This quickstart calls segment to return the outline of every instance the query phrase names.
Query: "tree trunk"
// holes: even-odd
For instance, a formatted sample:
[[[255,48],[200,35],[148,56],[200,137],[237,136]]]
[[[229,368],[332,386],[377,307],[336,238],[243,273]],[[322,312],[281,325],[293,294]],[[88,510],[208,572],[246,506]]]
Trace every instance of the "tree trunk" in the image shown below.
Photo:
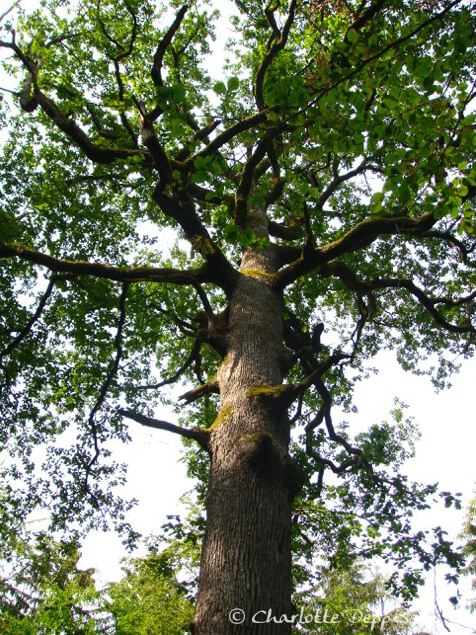
[[[292,497],[289,484],[290,464],[288,452],[289,424],[285,407],[278,405],[284,350],[282,336],[282,300],[270,287],[276,267],[272,250],[248,249],[243,258],[240,278],[230,302],[227,352],[218,373],[221,401],[219,414],[211,430],[210,446],[211,454],[210,478],[206,504],[207,524],[203,545],[198,600],[191,632],[201,635],[224,635],[240,633],[260,634],[264,633],[283,634],[291,632],[291,625],[282,619],[291,615],[291,555],[290,534]]]

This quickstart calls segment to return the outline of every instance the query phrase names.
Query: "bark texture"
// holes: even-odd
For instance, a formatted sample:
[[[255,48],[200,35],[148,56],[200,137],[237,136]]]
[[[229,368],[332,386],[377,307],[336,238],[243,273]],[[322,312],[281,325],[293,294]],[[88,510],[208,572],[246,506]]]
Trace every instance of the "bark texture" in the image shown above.
[[[221,402],[220,411],[211,431],[210,446],[211,456],[210,479],[207,500],[207,527],[202,550],[202,559],[198,602],[191,632],[201,635],[224,635],[240,633],[291,633],[290,624],[266,623],[269,610],[277,618],[290,614],[291,564],[290,531],[292,498],[289,483],[290,462],[288,453],[289,425],[285,408],[280,403],[283,354],[281,297],[271,288],[277,265],[272,250],[249,249],[243,256],[240,277],[230,302],[227,353],[218,373]]]

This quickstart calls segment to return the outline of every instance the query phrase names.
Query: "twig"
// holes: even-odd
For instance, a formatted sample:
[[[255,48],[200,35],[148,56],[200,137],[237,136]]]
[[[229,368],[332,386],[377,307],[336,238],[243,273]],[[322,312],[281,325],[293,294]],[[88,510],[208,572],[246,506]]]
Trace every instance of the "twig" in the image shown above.
[[[0,16],[0,22],[12,11],[21,3],[21,0],[16,0],[10,7],[10,8],[1,15]]]
[[[174,383],[179,379],[198,357],[202,344],[200,340],[196,339],[189,355],[187,359],[183,365],[170,377],[155,384],[143,385],[132,387],[132,391],[156,390],[166,385]]]
[[[123,352],[122,345],[122,333],[126,317],[126,299],[129,285],[125,282],[122,286],[122,290],[119,302],[119,306],[120,312],[114,344],[116,351],[116,355],[114,361],[109,370],[104,381],[98,396],[96,402],[90,412],[88,420],[88,424],[93,436],[94,454],[87,464],[85,472],[84,485],[85,490],[89,493],[98,508],[98,502],[96,497],[91,491],[88,482],[92,467],[98,460],[100,453],[98,434],[98,428],[95,417],[103,404],[114,377],[116,375]]]
[[[35,322],[39,320],[57,282],[61,280],[66,280],[70,277],[66,276],[53,275],[51,278],[46,290],[42,296],[35,312],[28,322],[10,344],[2,351],[0,351],[0,365],[1,365],[3,358],[10,354],[28,335],[30,333]]]

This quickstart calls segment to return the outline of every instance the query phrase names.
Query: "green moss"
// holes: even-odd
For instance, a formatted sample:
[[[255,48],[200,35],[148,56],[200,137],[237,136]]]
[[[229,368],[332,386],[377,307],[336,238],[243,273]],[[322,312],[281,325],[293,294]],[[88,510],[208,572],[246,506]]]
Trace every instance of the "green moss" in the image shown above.
[[[266,440],[272,440],[272,436],[268,433],[266,432],[262,432],[264,433],[259,433],[252,435],[251,436],[247,438],[248,442],[255,445],[258,445],[262,443]]]
[[[271,386],[255,386],[248,389],[246,394],[249,397],[265,396],[278,397],[283,393],[288,390],[289,386],[281,384],[283,385]]]
[[[262,271],[254,269],[248,269],[246,270],[240,271],[243,275],[256,278],[266,278],[271,279],[275,277],[277,275],[274,273],[269,273]]]
[[[231,406],[224,405],[219,411],[217,416],[215,420],[212,424],[206,431],[210,432],[210,431],[218,429],[222,425],[231,417],[232,411]]]

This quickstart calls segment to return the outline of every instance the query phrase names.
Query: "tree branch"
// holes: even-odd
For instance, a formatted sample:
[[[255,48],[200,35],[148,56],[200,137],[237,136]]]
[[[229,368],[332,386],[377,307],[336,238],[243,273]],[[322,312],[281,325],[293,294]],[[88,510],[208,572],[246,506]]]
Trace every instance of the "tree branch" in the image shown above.
[[[209,451],[208,442],[209,444],[209,433],[205,430],[197,428],[188,429],[179,427],[168,422],[152,418],[124,409],[120,409],[116,412],[122,416],[140,423],[145,426],[160,430],[168,431],[181,436],[185,438],[197,441],[202,448]]]
[[[17,0],[1,15],[0,16],[0,22],[12,11],[20,4],[21,0]]]
[[[377,0],[371,4],[369,8],[360,15],[357,18],[347,31],[350,29],[357,31],[361,30],[365,25],[365,24],[371,20],[381,11],[385,4],[386,0]],[[347,33],[345,38],[347,40]]]
[[[156,50],[151,71],[151,75],[154,85],[159,87],[163,86],[163,81],[161,73],[164,55],[174,36],[181,24],[189,7],[188,5],[184,5],[177,14],[173,23],[161,40]]]
[[[378,238],[384,235],[418,235],[429,230],[437,221],[431,213],[427,213],[416,219],[405,216],[392,218],[378,217],[365,220],[361,222],[335,241],[319,248],[302,250],[299,258],[280,271],[275,278],[275,284],[278,289],[283,289],[301,276],[343,255],[368,247]]]
[[[179,396],[179,399],[184,401],[187,405],[211,393],[219,394],[219,385],[215,376],[212,380],[185,393]]]
[[[166,385],[169,385],[176,382],[197,359],[200,352],[202,342],[196,338],[191,351],[188,357],[182,366],[170,377],[155,384],[149,384],[145,385],[133,386],[132,390],[136,391],[157,390]]]
[[[121,282],[157,282],[187,285],[193,285],[200,282],[214,282],[214,278],[209,271],[209,267],[205,266],[199,269],[181,270],[169,268],[137,267],[121,267],[99,263],[80,261],[74,261],[57,258],[29,248],[18,245],[7,245],[0,242],[0,258],[19,258],[43,266],[52,271],[69,273],[75,275],[85,275],[113,280]]]
[[[53,101],[46,96],[41,90],[37,89],[34,92],[33,97],[46,115],[52,120],[55,125],[71,139],[75,142],[75,143],[92,162],[103,164],[109,164],[118,159],[125,159],[136,156],[141,156],[145,159],[148,159],[148,154],[145,150],[137,149],[105,148],[92,142],[85,132],[69,117],[64,114]]]
[[[399,289],[405,289],[415,296],[418,300],[432,316],[437,324],[451,332],[460,333],[469,333],[476,334],[476,328],[471,324],[469,316],[465,325],[456,325],[449,322],[439,313],[435,307],[436,304],[446,304],[455,307],[470,303],[476,296],[476,291],[465,298],[454,300],[447,298],[433,298],[429,296],[410,280],[404,279],[393,279],[381,280],[377,279],[368,284],[370,289],[386,289],[390,288]]]
[[[255,170],[258,165],[266,155],[274,139],[279,133],[277,129],[270,129],[265,134],[258,144],[255,150],[246,163],[243,169],[241,178],[237,190],[235,200],[235,223],[242,228],[246,227],[248,199],[253,186]]]
[[[173,182],[173,173],[171,164],[168,157],[155,132],[152,120],[149,116],[143,102],[137,102],[137,106],[139,111],[139,126],[143,142],[149,151],[154,161],[156,167],[159,173],[161,190]]]
[[[187,160],[185,165],[190,168],[197,157],[204,157],[213,154],[232,139],[241,133],[246,131],[258,125],[258,124],[266,121],[267,115],[271,109],[268,109],[245,118],[235,123],[218,135],[208,144],[201,150]]]
[[[318,207],[322,208],[327,201],[334,192],[338,189],[341,184],[358,175],[363,173],[368,165],[369,159],[368,157],[364,157],[360,164],[355,168],[344,174],[339,175],[335,176],[333,180],[327,187],[323,194],[320,197],[318,203]]]
[[[10,354],[28,335],[31,331],[33,326],[40,318],[57,282],[61,280],[67,280],[68,276],[53,275],[51,278],[46,290],[42,296],[35,312],[27,323],[9,345],[2,351],[0,351],[0,365],[1,367],[3,358]]]
[[[350,467],[362,465],[372,476],[374,476],[372,468],[364,456],[362,450],[351,445],[343,436],[336,433],[331,416],[332,399],[329,391],[320,377],[313,382],[321,397],[322,401],[322,405],[315,419],[305,426],[306,438],[306,452],[312,449],[312,434],[315,428],[319,426],[324,419],[330,440],[342,446],[354,460],[345,461],[338,467],[328,460],[318,456],[318,460],[323,462],[335,472],[338,473],[346,470]]]
[[[472,268],[476,268],[476,262],[471,262],[467,256],[475,251],[476,247],[476,241],[471,247],[467,247],[463,242],[452,235],[452,233],[433,230],[424,233],[421,237],[423,238],[435,238],[447,242],[457,249],[461,257],[462,262],[466,265]]]
[[[449,322],[436,310],[436,305],[441,304],[451,307],[459,307],[465,305],[471,305],[476,298],[476,290],[466,296],[458,298],[440,297],[430,297],[411,280],[395,278],[385,279],[375,279],[371,281],[365,281],[359,280],[352,270],[343,263],[339,262],[331,262],[321,268],[321,274],[325,276],[333,275],[340,278],[347,287],[358,294],[368,296],[373,299],[372,291],[386,289],[404,289],[413,294],[434,319],[436,323],[451,332],[460,333],[476,333],[476,328],[472,326],[470,319],[466,318],[466,325],[456,325]]]
[[[93,466],[97,461],[100,455],[100,451],[98,433],[99,432],[96,420],[96,415],[102,407],[115,375],[116,375],[123,352],[122,345],[122,333],[126,317],[126,301],[129,284],[125,282],[122,286],[122,290],[119,302],[119,310],[120,312],[114,344],[116,351],[115,359],[108,372],[100,390],[96,401],[89,414],[88,423],[93,436],[94,452],[85,469],[84,486],[85,491],[89,493],[94,502],[96,507],[98,507],[98,502],[95,496],[91,491],[88,482],[91,472]]]
[[[206,280],[216,283],[229,293],[234,286],[237,278],[237,273],[226,257],[212,240],[208,232],[195,210],[193,200],[187,191],[182,191],[177,195],[172,197],[162,191],[160,182],[154,192],[154,199],[164,214],[174,219],[183,229],[186,237],[207,262],[203,270],[211,277]],[[205,281],[194,278],[198,282]]]
[[[290,6],[288,16],[284,28],[280,34],[273,16],[276,9],[271,9],[269,4],[265,10],[265,14],[272,28],[273,32],[270,37],[270,44],[267,52],[262,61],[256,77],[255,86],[255,98],[257,107],[260,112],[266,108],[263,91],[263,86],[266,72],[279,52],[284,48],[287,42],[292,24],[293,24],[297,0],[292,0]]]
[[[320,91],[318,96],[307,104],[306,106],[299,111],[290,115],[288,119],[294,118],[298,115],[303,113],[309,108],[316,105],[320,100],[324,96],[337,87],[357,75],[367,66],[401,44],[411,39],[421,31],[435,22],[442,18],[457,5],[462,3],[465,0],[455,0],[443,9],[423,22],[408,34],[397,39],[389,44],[373,55],[367,58],[360,64],[350,72],[333,83]]]

